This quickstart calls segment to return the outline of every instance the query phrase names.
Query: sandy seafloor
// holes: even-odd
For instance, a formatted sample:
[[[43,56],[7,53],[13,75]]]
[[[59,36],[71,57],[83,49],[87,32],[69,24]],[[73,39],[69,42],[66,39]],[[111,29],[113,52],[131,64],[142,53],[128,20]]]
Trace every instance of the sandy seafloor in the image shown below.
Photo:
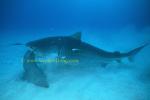
[[[34,85],[21,80],[20,79],[22,72],[23,72],[22,61],[23,56],[27,49],[26,47],[22,46],[11,46],[12,43],[20,42],[25,43],[31,40],[39,39],[40,38],[49,36],[66,35],[70,35],[75,32],[79,30],[59,31],[54,30],[51,32],[35,32],[15,31],[1,32],[0,41],[1,45],[0,50],[0,100],[150,100],[150,58],[149,60],[150,54],[150,46],[145,47],[140,53],[135,56],[135,61],[131,63],[127,59],[123,59],[121,64],[114,62],[110,63],[107,67],[100,70],[93,71],[93,72],[89,70],[86,74],[71,75],[71,73],[63,77],[59,78],[59,80],[55,82],[50,83],[50,88],[44,88],[38,87]],[[150,41],[150,29],[148,28],[138,31],[134,29],[126,27],[121,30],[112,32],[102,32],[99,30],[84,30],[83,28],[83,33],[82,40],[93,45],[105,50],[114,51],[118,50],[122,52],[126,52],[143,44]]]

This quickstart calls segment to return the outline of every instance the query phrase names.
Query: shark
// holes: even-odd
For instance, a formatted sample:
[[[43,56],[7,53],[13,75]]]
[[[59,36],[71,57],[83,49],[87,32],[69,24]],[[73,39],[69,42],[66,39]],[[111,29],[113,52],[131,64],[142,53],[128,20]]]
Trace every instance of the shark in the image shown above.
[[[149,44],[145,44],[130,51],[124,53],[118,52],[120,51],[111,52],[98,48],[92,45],[81,40],[82,36],[82,32],[77,32],[69,36],[60,36],[48,37],[32,41],[26,43],[25,46],[29,48],[25,54],[24,53],[23,64],[24,71],[23,75],[23,79],[38,86],[47,88],[49,87],[48,74],[53,72],[53,70],[62,69],[67,68],[62,66],[73,66],[73,68],[81,67],[86,68],[90,67],[94,68],[96,66],[104,67],[104,68],[113,61],[118,61],[116,62],[121,63],[121,59],[123,58],[127,58],[130,60],[128,61],[133,61],[135,56],[139,52],[145,47]],[[16,45],[22,45],[17,43]]]

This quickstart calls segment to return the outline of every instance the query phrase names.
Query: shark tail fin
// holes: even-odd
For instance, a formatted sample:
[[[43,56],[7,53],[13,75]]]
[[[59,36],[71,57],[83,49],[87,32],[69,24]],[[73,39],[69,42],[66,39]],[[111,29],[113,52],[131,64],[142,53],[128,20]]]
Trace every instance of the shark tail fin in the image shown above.
[[[139,47],[132,50],[127,53],[128,56],[128,60],[131,62],[133,62],[136,55],[137,54],[145,47],[150,44],[148,43],[144,45]]]

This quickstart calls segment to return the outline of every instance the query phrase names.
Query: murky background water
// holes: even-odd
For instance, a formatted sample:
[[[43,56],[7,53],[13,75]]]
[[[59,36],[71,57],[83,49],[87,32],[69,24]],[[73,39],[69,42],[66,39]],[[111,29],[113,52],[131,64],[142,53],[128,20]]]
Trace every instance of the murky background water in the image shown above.
[[[117,51],[126,52],[132,49],[142,45],[145,43],[150,42],[150,27],[149,2],[145,0],[128,0],[124,1],[114,0],[68,0],[35,0],[25,0],[27,1],[19,0],[4,0],[2,8],[2,25],[0,33],[0,100],[28,100],[26,99],[35,100],[105,100],[150,100],[150,58],[150,46],[146,47],[135,56],[135,61],[131,63],[127,59],[123,59],[121,64],[114,62],[110,63],[107,67],[100,70],[84,72],[79,72],[73,75],[71,73],[63,76],[63,77],[58,75],[56,81],[52,82],[49,88],[45,89],[34,85],[24,81],[20,80],[23,71],[22,62],[23,56],[27,49],[25,46],[13,46],[12,44],[17,42],[24,43],[29,41],[38,39],[50,36],[63,36],[70,35],[78,31],[82,31],[82,40],[90,44],[105,50],[110,51]]]

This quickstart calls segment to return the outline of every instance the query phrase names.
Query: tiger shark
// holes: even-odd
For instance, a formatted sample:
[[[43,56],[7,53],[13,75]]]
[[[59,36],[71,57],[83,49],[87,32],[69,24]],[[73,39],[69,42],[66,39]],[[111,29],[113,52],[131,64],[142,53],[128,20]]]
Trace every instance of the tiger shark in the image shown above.
[[[54,68],[66,68],[61,65],[66,66],[81,67],[85,67],[87,68],[91,66],[94,68],[96,66],[104,67],[106,66],[113,61],[118,61],[116,62],[120,63],[122,58],[127,58],[131,61],[133,61],[134,56],[146,46],[149,44],[147,44],[143,45],[134,49],[130,51],[125,53],[121,53],[118,51],[112,52],[106,51],[102,49],[98,48],[87,43],[82,41],[81,38],[81,32],[78,32],[70,36],[61,36],[49,37],[37,40],[31,41],[25,44],[29,49],[27,51],[24,56],[23,65],[24,70],[23,79],[38,86],[48,88],[49,86],[48,76],[47,73],[51,73]],[[44,70],[43,66],[50,67],[50,69],[51,71],[45,71],[45,68]],[[68,63],[58,62],[58,58],[60,62],[62,60],[68,61]],[[51,59],[57,59],[57,62],[54,61],[48,62]],[[77,61],[76,63],[70,61],[68,60],[73,59]],[[42,61],[39,61],[39,59],[41,60],[42,58]],[[15,45],[19,45],[21,44],[17,44]]]

